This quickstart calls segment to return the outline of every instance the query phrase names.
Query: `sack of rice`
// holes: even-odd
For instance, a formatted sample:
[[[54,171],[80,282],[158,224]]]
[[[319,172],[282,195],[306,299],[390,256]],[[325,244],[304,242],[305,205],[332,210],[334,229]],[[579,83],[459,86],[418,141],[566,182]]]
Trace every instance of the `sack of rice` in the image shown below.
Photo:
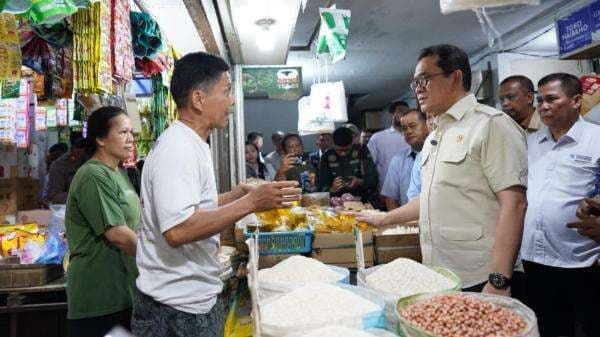
[[[384,298],[385,305],[386,328],[390,331],[396,331],[398,320],[395,312],[396,304],[399,299],[421,293],[426,293],[450,290],[461,290],[461,283],[459,277],[451,271],[447,269],[439,267],[428,267],[409,259],[403,258],[399,258],[389,263],[366,269],[364,273],[359,272],[357,276],[357,285],[363,287],[373,290]]]
[[[354,328],[338,325],[329,325],[313,330],[294,333],[284,337],[395,337],[396,335],[387,331],[379,329],[359,330],[361,329]]]
[[[327,265],[317,260],[299,255],[295,255],[288,258],[271,268],[262,269],[258,271],[259,287],[259,297],[261,300],[287,293],[308,283],[314,282],[335,283],[349,284],[349,269],[335,266]]]
[[[259,303],[261,320],[260,327],[262,335],[266,337],[278,337],[301,331],[309,331],[331,324],[339,325],[361,329],[380,328],[384,326],[384,319],[383,315],[384,303],[383,299],[371,290],[348,285],[321,283],[309,283],[286,294],[268,299]]]

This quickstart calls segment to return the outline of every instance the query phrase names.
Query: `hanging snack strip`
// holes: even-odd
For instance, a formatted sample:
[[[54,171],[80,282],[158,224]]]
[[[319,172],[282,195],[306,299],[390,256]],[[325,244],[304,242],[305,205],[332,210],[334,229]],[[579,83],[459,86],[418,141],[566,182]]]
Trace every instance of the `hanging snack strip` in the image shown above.
[[[112,56],[114,61],[113,74],[116,80],[121,83],[125,83],[130,82],[133,78],[134,59],[132,47],[130,12],[129,0],[113,0],[112,17],[113,17],[112,46]]]
[[[92,3],[89,9],[79,11],[74,16],[74,62],[75,66],[74,77],[74,86],[77,91],[84,93],[112,93],[111,33],[111,9],[109,0],[102,0],[98,2]]]
[[[8,14],[0,14],[0,80],[10,80],[14,81],[19,79],[21,75],[20,68],[21,70],[21,52],[16,20],[14,15]]]

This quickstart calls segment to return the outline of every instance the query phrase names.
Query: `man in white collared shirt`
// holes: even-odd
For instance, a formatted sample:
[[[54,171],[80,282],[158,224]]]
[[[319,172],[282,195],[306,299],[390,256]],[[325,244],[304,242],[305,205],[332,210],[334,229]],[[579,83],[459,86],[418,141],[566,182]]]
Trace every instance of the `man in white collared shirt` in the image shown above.
[[[580,322],[588,336],[596,336],[600,331],[600,321],[597,316],[600,299],[600,269],[596,263],[600,257],[600,244],[568,227],[567,223],[577,221],[576,212],[578,204],[593,192],[596,177],[600,164],[600,127],[584,121],[579,117],[582,100],[582,89],[580,81],[574,75],[559,73],[546,76],[538,84],[538,108],[545,127],[527,137],[529,170],[527,198],[529,206],[526,214],[521,253],[523,261],[530,305],[537,313],[541,336],[573,336],[575,321]]]
[[[367,146],[371,154],[373,160],[376,166],[379,178],[379,188],[383,185],[389,165],[393,157],[399,154],[405,149],[410,147],[404,138],[402,131],[401,118],[409,109],[408,104],[402,100],[391,104],[389,112],[392,114],[392,126],[389,128],[376,133],[370,139]]]

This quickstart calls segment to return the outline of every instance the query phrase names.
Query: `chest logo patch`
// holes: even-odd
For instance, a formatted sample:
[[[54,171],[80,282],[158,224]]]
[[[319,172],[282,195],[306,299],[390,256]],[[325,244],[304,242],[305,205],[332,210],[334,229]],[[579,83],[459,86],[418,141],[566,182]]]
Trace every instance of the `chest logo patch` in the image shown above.
[[[328,161],[331,162],[335,162],[337,159],[336,155],[332,154],[328,156]]]
[[[592,161],[592,157],[583,155],[575,154],[570,154],[570,157],[573,161],[585,163],[591,163]]]
[[[462,143],[464,140],[464,136],[463,134],[459,134],[459,136],[458,134],[456,138],[457,142],[458,143]]]

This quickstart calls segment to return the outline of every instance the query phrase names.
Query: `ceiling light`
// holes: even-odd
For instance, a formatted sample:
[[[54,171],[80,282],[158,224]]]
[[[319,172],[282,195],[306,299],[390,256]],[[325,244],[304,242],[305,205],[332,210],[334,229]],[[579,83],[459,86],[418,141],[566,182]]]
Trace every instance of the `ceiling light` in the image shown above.
[[[258,46],[260,51],[267,52],[272,51],[275,45],[275,42],[272,29],[270,28],[275,24],[275,20],[271,18],[264,18],[259,20],[255,24],[259,27],[258,36]]]

